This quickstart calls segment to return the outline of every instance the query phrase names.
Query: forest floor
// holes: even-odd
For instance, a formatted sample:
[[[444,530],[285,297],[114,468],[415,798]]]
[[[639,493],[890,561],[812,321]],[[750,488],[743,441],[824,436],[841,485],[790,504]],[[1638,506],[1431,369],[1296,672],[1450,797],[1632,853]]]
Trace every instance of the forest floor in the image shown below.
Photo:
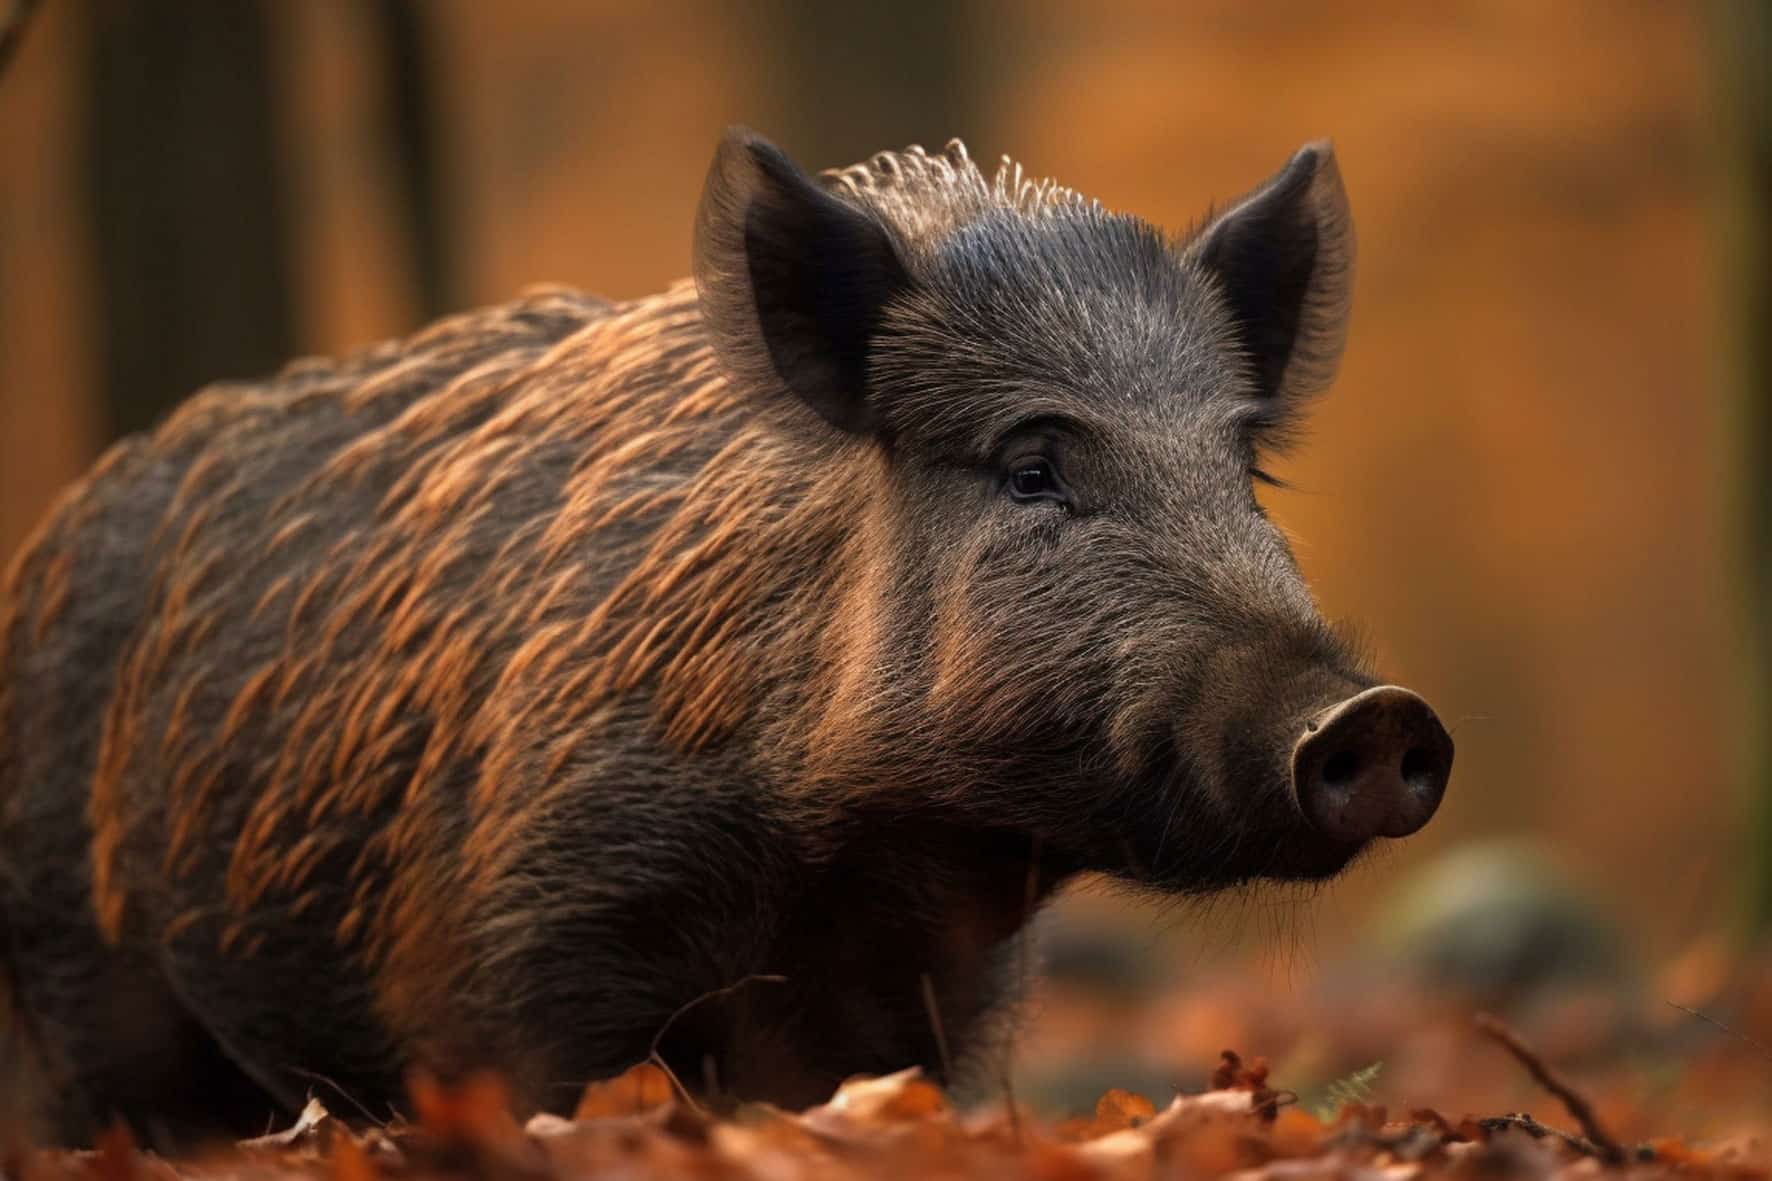
[[[986,1093],[956,1101],[913,1072],[848,1082],[825,1104],[797,1114],[755,1104],[718,1118],[678,1091],[668,1074],[648,1063],[588,1089],[571,1119],[540,1115],[520,1125],[491,1079],[448,1090],[417,1081],[410,1120],[384,1125],[355,1118],[345,1102],[316,1099],[291,1128],[172,1162],[142,1151],[119,1129],[92,1152],[35,1152],[0,1162],[0,1173],[14,1181],[173,1181],[229,1178],[364,1181],[440,1178],[535,1181],[587,1178],[967,1178],[1407,1181],[1678,1176],[1772,1178],[1772,962],[1744,962],[1703,941],[1652,978],[1473,994],[1391,966],[1361,965],[1319,973],[1304,991],[1269,1001],[1251,995],[1246,966],[1167,988],[1116,989],[1113,972],[1061,962],[1036,999],[1037,1015],[1017,1042],[1015,1071]],[[1481,1014],[1480,1005],[1507,1012],[1511,1025]]]

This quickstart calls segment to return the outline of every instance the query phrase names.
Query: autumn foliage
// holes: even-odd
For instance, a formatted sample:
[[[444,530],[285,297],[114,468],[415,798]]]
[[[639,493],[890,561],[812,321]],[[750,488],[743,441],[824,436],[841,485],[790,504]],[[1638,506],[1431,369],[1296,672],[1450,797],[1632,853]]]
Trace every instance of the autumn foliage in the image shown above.
[[[315,1098],[290,1128],[172,1163],[142,1149],[118,1126],[93,1151],[20,1153],[5,1161],[0,1175],[24,1181],[177,1181],[182,1178],[327,1178],[337,1181],[440,1177],[527,1181],[579,1178],[746,1178],[793,1181],[803,1178],[994,1177],[1071,1181],[1172,1177],[1200,1181],[1308,1181],[1344,1177],[1391,1181],[1498,1178],[1575,1179],[1619,1168],[1634,1177],[1765,1178],[1772,1160],[1765,1141],[1749,1136],[1701,1146],[1670,1137],[1624,1148],[1624,1158],[1608,1162],[1589,1138],[1549,1127],[1526,1115],[1451,1118],[1427,1108],[1392,1115],[1382,1107],[1350,1102],[1327,1120],[1301,1109],[1296,1096],[1271,1084],[1267,1064],[1226,1051],[1205,1092],[1155,1099],[1119,1089],[1102,1095],[1092,1115],[1053,1124],[1003,1101],[963,1113],[916,1070],[849,1080],[825,1103],[798,1114],[753,1104],[717,1116],[681,1090],[665,1071],[650,1062],[587,1087],[571,1119],[542,1114],[519,1126],[497,1081],[485,1075],[448,1088],[420,1075],[411,1081],[412,1120],[383,1124],[336,1115]]]

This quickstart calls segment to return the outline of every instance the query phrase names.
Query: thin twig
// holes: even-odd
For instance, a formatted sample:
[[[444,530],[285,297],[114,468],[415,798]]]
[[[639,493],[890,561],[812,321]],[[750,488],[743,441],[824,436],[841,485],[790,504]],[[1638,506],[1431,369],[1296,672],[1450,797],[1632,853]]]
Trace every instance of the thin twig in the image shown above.
[[[788,977],[772,974],[750,974],[722,987],[693,998],[676,1009],[656,1032],[650,1044],[647,1060],[661,1069],[680,1098],[693,1110],[700,1114],[707,1114],[659,1051],[662,1040],[677,1021],[695,1007],[709,1000],[725,997],[752,983],[788,983]]]
[[[1006,1107],[1009,1120],[1013,1144],[1018,1151],[1023,1147],[1023,1135],[1012,1080],[1013,1065],[1010,1052],[1006,1052],[1001,1059],[1000,1083],[1004,1093]]]
[[[1605,1129],[1587,1099],[1564,1081],[1504,1023],[1494,1016],[1485,1013],[1476,1015],[1475,1022],[1478,1031],[1500,1044],[1524,1066],[1538,1084],[1560,1101],[1580,1126],[1584,1135],[1593,1145],[1600,1160],[1609,1165],[1620,1165],[1628,1161],[1628,1154],[1622,1145]]]
[[[720,1089],[717,1064],[712,1053],[704,1053],[702,1061],[704,1086],[706,1089],[705,1093],[712,1099],[717,1100],[720,1093]]]
[[[1032,966],[1029,960],[1033,935],[1028,929],[1032,921],[1039,897],[1040,867],[1043,851],[1043,838],[1037,835],[1032,839],[1025,878],[1022,919],[1017,935],[1017,988],[1025,988],[1032,975]],[[1000,1063],[1000,1077],[1009,1119],[1013,1143],[1018,1150],[1023,1147],[1023,1136],[1012,1078],[1015,1041],[1014,1037],[1005,1037]]]
[[[1480,1118],[1476,1123],[1485,1131],[1491,1133],[1505,1129],[1517,1129],[1536,1139],[1550,1138],[1562,1143],[1587,1156],[1599,1157],[1603,1152],[1589,1140],[1543,1124],[1526,1113],[1511,1113],[1504,1116]]]
[[[708,992],[694,998],[680,1006],[658,1029],[649,1046],[649,1058],[658,1056],[661,1042],[674,1024],[691,1010],[709,1000],[725,997],[752,983],[762,982],[771,983],[788,983],[788,977],[772,974],[751,974],[720,988]]]
[[[954,1076],[946,1038],[931,976],[926,972],[920,976],[923,997],[937,1044],[938,1051],[942,1064],[944,1085],[951,1087],[954,1081]]]
[[[387,1122],[376,1117],[361,1101],[332,1079],[317,1072],[294,1066],[287,1066],[290,1072],[304,1077],[313,1082],[324,1084],[353,1106],[367,1119],[379,1129],[386,1131],[388,1126]]]
[[[1772,1050],[1762,1043],[1711,1016],[1693,1008],[1668,1000],[1670,1006],[1699,1019],[1747,1045],[1764,1057],[1772,1059]]]
[[[665,1075],[676,1097],[698,1116],[708,1117],[709,1113],[694,1097],[667,1061],[655,1051],[650,1053],[646,1061],[655,1066]]]

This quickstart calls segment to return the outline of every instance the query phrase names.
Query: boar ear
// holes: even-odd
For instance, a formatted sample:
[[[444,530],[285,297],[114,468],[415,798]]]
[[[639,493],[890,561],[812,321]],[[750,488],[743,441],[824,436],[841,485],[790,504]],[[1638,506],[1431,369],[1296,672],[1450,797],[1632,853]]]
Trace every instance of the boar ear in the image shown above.
[[[1354,235],[1346,198],[1331,147],[1325,140],[1302,147],[1277,175],[1213,219],[1190,244],[1188,254],[1219,280],[1261,393],[1266,398],[1286,399],[1321,391],[1334,379],[1342,351],[1351,296]]]
[[[703,312],[721,358],[736,380],[784,383],[836,428],[862,434],[876,423],[865,386],[868,349],[886,302],[908,286],[908,278],[891,239],[877,220],[822,190],[771,143],[744,128],[733,128],[723,138],[706,182],[696,225],[694,271]]]

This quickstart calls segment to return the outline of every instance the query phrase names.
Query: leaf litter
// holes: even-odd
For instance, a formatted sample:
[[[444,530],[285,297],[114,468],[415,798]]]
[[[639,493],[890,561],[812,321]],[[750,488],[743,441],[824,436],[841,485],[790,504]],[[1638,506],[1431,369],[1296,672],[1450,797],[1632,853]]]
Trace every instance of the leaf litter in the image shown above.
[[[1425,1107],[1394,1116],[1376,1104],[1346,1100],[1328,1120],[1301,1108],[1295,1095],[1272,1084],[1266,1062],[1225,1051],[1202,1092],[1155,1097],[1115,1088],[1102,1095],[1091,1115],[1049,1123],[1000,1101],[964,1111],[916,1069],[846,1081],[825,1104],[796,1113],[754,1103],[717,1117],[681,1092],[668,1073],[650,1061],[586,1088],[571,1117],[543,1114],[519,1124],[497,1079],[482,1075],[448,1088],[420,1075],[411,1081],[411,1119],[379,1126],[337,1115],[313,1098],[289,1128],[171,1162],[139,1148],[119,1124],[90,1151],[32,1151],[7,1159],[0,1170],[9,1181],[392,1181],[455,1178],[494,1181],[572,1181],[579,1178],[738,1178],[759,1181],[863,1181],[874,1178],[1027,1178],[1042,1181],[1349,1181],[1581,1181],[1606,1175],[1756,1181],[1772,1178],[1772,1156],[1765,1138],[1748,1135],[1702,1145],[1671,1137],[1634,1145],[1614,1141],[1579,1090],[1544,1063],[1518,1034],[1490,1018],[1478,1018],[1478,1032],[1503,1045],[1566,1110],[1580,1132],[1559,1130],[1524,1114],[1454,1119]],[[1368,1071],[1346,1093],[1368,1093],[1377,1071]]]

